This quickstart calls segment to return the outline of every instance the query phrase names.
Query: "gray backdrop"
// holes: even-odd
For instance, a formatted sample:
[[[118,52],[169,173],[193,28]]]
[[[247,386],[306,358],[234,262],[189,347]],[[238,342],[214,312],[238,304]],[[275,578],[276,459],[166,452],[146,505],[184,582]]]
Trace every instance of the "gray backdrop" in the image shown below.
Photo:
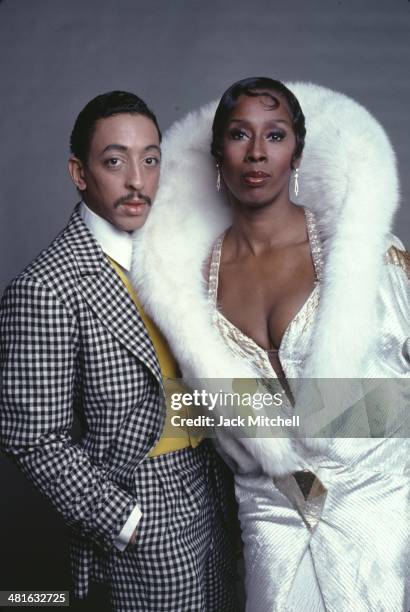
[[[402,208],[396,219],[396,232],[410,246],[409,176],[407,172],[409,120],[409,44],[410,2],[406,0],[173,0],[0,0],[1,113],[0,126],[1,209],[0,214],[0,291],[52,239],[65,223],[77,198],[67,174],[68,138],[75,116],[88,100],[102,92],[116,88],[128,89],[141,95],[154,108],[164,129],[191,109],[219,96],[232,81],[251,75],[264,75],[286,80],[307,80],[342,91],[364,104],[385,127],[396,150],[402,183]],[[1,459],[0,527],[2,547],[0,588],[67,588],[67,561],[62,523],[10,463]]]

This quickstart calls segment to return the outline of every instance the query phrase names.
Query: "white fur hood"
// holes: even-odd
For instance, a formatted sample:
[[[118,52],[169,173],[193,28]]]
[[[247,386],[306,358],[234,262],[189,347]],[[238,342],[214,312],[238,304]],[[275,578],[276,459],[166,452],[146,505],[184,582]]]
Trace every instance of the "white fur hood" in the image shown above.
[[[305,367],[304,377],[358,377],[365,353],[370,349],[377,325],[375,303],[387,239],[398,202],[398,185],[394,152],[382,128],[364,108],[344,95],[309,83],[296,83],[288,85],[299,100],[306,118],[307,136],[300,172],[299,202],[312,209],[316,217],[325,255],[324,277],[318,314],[316,318],[311,353]],[[215,187],[216,174],[214,161],[210,154],[211,125],[216,106],[214,102],[176,122],[164,136],[161,185],[148,221],[135,237],[132,278],[144,306],[165,334],[186,378],[208,379],[253,376],[253,371],[230,354],[213,327],[202,275],[202,266],[216,237],[230,222],[230,210]],[[252,459],[246,460],[243,449],[272,473],[282,473],[301,466],[300,454],[295,444],[286,439],[228,441],[228,435],[224,445],[244,469],[251,469]],[[324,341],[329,335],[332,329],[331,341]]]

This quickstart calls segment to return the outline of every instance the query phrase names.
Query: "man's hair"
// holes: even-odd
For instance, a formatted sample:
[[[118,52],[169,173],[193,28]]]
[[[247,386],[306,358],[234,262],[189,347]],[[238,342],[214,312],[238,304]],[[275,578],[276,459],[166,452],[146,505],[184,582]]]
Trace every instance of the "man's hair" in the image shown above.
[[[70,139],[70,150],[73,155],[85,163],[89,152],[90,143],[98,120],[120,114],[137,114],[142,115],[150,119],[154,124],[158,132],[160,142],[161,140],[161,134],[155,114],[149,108],[143,100],[134,94],[123,91],[112,91],[97,96],[90,101],[80,112],[75,122]]]
[[[279,101],[272,92],[280,94],[284,97],[289,107],[292,118],[292,125],[295,135],[296,141],[296,145],[293,157],[293,161],[297,160],[303,152],[306,131],[305,126],[305,118],[299,103],[294,94],[280,81],[265,77],[251,77],[236,82],[229,87],[224,93],[218,105],[213,122],[212,129],[212,134],[211,153],[218,163],[223,160],[223,138],[226,127],[232,112],[236,106],[241,95],[254,96],[267,96],[271,98],[272,102],[271,108],[277,108],[279,105]]]

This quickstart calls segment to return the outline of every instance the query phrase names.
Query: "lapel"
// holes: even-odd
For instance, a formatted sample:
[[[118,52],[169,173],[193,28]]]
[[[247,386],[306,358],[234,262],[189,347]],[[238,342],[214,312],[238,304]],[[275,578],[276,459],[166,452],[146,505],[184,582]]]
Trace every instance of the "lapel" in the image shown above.
[[[146,365],[160,384],[163,385],[159,363],[151,339],[141,318],[127,290],[100,247],[91,233],[83,222],[76,206],[65,232],[65,236],[78,264],[79,272],[79,282],[77,288],[95,315],[117,340]]]

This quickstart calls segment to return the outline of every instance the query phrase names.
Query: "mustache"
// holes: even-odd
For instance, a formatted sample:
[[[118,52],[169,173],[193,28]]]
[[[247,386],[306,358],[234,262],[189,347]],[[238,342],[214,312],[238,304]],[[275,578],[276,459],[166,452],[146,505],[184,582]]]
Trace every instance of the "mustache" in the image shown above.
[[[138,193],[130,193],[123,196],[118,199],[114,202],[114,208],[120,207],[119,206],[124,203],[136,200],[140,201],[141,200],[145,202],[148,206],[152,206],[152,201],[150,197],[140,192],[136,192]]]

